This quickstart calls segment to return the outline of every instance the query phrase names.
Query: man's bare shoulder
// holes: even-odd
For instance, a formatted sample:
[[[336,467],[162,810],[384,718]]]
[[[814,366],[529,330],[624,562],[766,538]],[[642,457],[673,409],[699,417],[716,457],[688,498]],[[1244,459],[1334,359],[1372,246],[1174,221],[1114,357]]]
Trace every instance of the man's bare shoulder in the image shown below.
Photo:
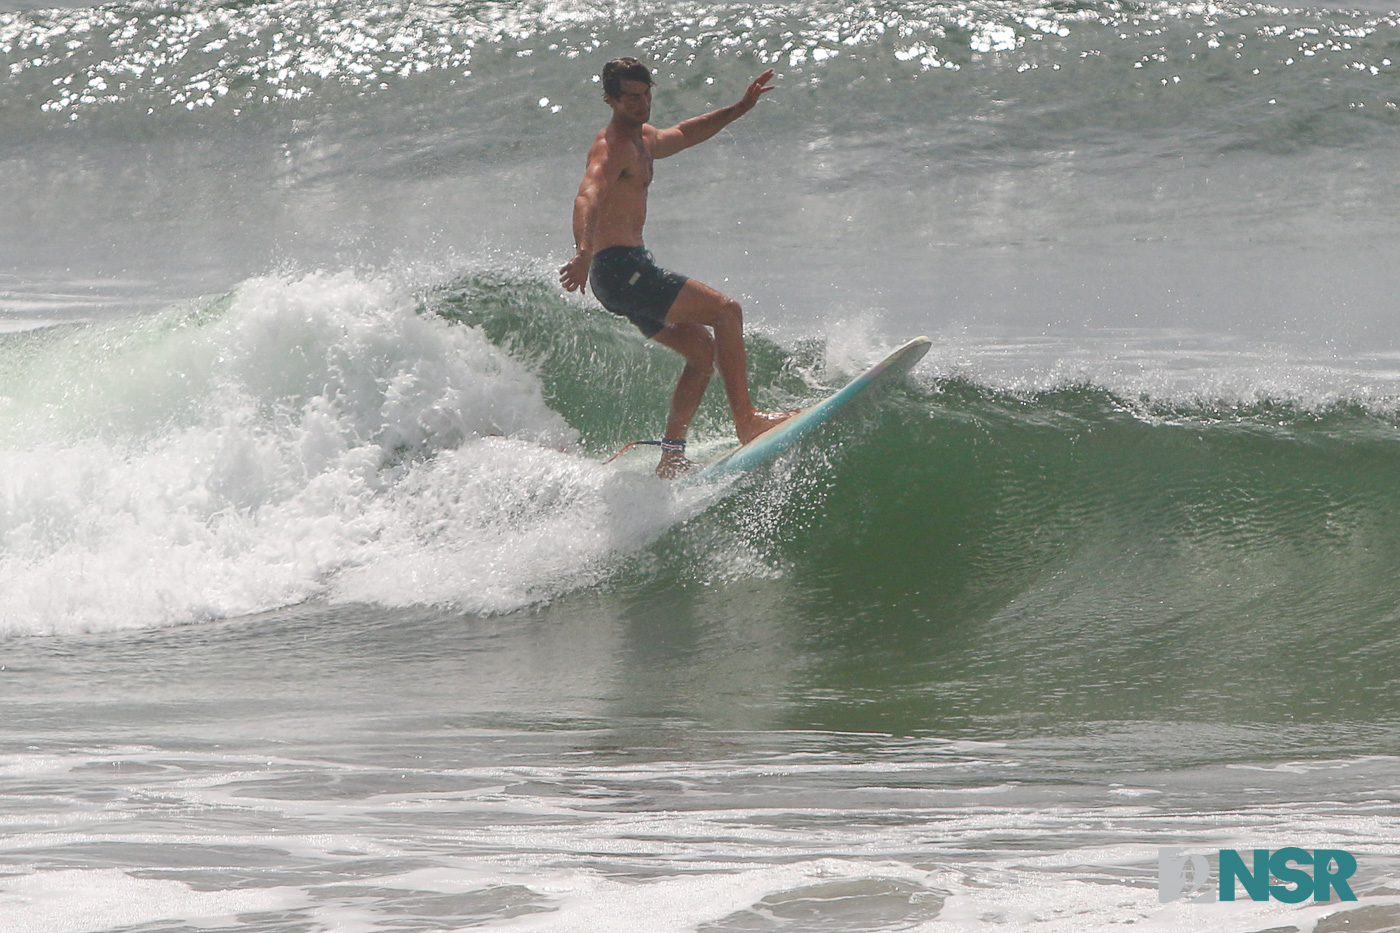
[[[635,150],[634,137],[610,123],[597,133],[590,150],[590,156],[595,150],[616,151],[626,155]],[[654,145],[658,131],[652,124],[644,124],[641,129],[641,138],[649,152]]]
[[[615,161],[626,156],[628,147],[623,145],[625,138],[615,132],[611,126],[607,126],[598,132],[590,146],[587,159],[590,164]]]
[[[597,133],[588,150],[588,159],[589,163],[608,158],[615,146],[609,135],[609,128],[605,127]]]

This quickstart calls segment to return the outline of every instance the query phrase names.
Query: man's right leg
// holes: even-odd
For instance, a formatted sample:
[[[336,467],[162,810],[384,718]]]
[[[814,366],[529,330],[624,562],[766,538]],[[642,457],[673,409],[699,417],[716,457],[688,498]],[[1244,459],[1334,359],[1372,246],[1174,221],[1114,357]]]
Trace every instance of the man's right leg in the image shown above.
[[[738,303],[694,279],[688,279],[665,317],[667,326],[689,324],[712,328],[714,333],[714,355],[733,415],[737,435],[741,443],[747,443],[770,428],[791,416],[796,412],[763,412],[756,410],[751,400],[747,381],[746,356],[742,328],[742,310]],[[662,335],[658,334],[656,339],[661,342]]]
[[[651,339],[683,355],[686,363],[672,396],[665,434],[666,438],[685,441],[689,425],[699,407],[715,367],[714,341],[708,329],[698,324],[668,324]],[[696,466],[683,453],[664,450],[656,472],[663,478],[671,478]]]

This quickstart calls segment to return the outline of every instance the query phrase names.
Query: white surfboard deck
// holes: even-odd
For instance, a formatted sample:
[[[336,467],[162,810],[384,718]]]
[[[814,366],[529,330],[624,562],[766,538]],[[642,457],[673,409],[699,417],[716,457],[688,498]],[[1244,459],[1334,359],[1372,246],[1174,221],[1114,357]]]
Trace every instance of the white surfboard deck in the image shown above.
[[[834,394],[757,437],[747,444],[741,445],[687,478],[695,481],[716,479],[730,474],[751,470],[770,462],[825,423],[854,400],[873,388],[893,381],[908,373],[930,349],[931,343],[927,337],[920,336],[910,340]]]

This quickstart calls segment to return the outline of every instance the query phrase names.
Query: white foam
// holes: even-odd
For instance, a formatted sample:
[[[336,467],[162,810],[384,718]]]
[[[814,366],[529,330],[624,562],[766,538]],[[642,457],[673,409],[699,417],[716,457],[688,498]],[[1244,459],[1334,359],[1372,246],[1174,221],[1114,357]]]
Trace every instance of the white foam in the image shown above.
[[[163,920],[179,920],[190,924],[233,919],[237,914],[258,911],[282,910],[299,904],[300,896],[285,889],[243,889],[223,891],[197,891],[180,881],[137,878],[117,869],[44,871],[8,878],[0,878],[0,933],[95,933]]]
[[[604,467],[586,459],[509,439],[487,438],[421,463],[375,505],[385,513],[372,553],[340,573],[333,585],[333,599],[387,604],[451,603],[476,612],[506,611],[590,581],[610,571],[616,558],[650,541],[686,512],[686,502],[699,502],[697,491],[674,488],[649,476]]]
[[[754,907],[767,896],[812,885],[838,881],[903,879],[922,885],[928,873],[893,862],[854,862],[830,857],[791,864],[749,868],[723,872],[679,873],[671,877],[641,882],[619,880],[588,871],[554,872],[532,883],[531,889],[548,895],[557,908],[554,912],[529,914],[497,923],[494,929],[535,933],[595,933],[600,930],[643,931],[650,933],[685,933]]]
[[[47,633],[155,626],[255,612],[311,599],[452,603],[473,611],[502,611],[538,600],[605,570],[610,554],[640,546],[686,510],[679,493],[656,480],[600,467],[571,451],[577,435],[544,401],[539,380],[474,329],[417,313],[414,297],[390,284],[345,274],[250,280],[226,300],[82,330],[32,354],[0,386],[8,426],[0,445],[0,633]]]

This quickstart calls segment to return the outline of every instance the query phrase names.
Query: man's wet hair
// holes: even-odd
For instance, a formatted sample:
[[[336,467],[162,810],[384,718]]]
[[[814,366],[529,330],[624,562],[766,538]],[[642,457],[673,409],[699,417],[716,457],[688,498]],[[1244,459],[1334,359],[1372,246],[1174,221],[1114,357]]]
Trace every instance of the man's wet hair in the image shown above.
[[[649,68],[637,59],[629,56],[606,62],[601,74],[605,94],[614,99],[619,99],[622,93],[621,84],[626,80],[643,82],[649,86],[653,84],[652,76]]]

